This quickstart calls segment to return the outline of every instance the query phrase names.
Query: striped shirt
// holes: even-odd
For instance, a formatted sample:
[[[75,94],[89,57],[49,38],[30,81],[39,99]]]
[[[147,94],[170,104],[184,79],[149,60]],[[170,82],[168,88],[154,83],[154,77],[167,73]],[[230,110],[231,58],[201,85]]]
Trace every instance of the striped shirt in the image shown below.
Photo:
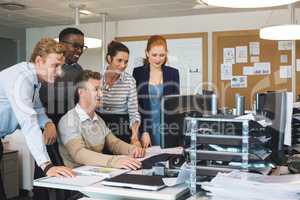
[[[134,122],[140,122],[141,120],[140,113],[139,115],[138,108],[138,104],[136,87],[136,83],[134,78],[129,74],[125,72],[123,72],[120,76],[120,77],[110,88],[106,83],[105,78],[103,78],[103,89],[104,87],[103,94],[102,102],[103,104],[101,110],[100,108],[100,112],[128,113],[129,114],[130,126],[132,126]]]

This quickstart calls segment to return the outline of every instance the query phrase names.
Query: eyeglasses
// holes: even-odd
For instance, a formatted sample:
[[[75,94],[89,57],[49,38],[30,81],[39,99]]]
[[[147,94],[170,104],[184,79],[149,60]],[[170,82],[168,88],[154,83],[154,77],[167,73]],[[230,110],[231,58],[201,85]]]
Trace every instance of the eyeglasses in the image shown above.
[[[72,45],[73,48],[83,50],[84,51],[88,49],[88,47],[84,45],[82,45],[78,43],[75,42],[75,43],[67,41],[61,41],[64,43]]]

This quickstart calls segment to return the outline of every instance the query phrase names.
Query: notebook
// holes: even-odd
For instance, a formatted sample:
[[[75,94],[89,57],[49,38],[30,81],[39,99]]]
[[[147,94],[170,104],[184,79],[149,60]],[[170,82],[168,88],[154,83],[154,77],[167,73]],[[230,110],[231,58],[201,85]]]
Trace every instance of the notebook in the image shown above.
[[[108,179],[105,180],[101,182],[103,185],[110,186],[126,187],[130,188],[146,190],[150,190],[155,191],[165,187],[165,185],[162,179],[162,176],[149,176],[145,175],[127,174],[121,174],[121,175]]]

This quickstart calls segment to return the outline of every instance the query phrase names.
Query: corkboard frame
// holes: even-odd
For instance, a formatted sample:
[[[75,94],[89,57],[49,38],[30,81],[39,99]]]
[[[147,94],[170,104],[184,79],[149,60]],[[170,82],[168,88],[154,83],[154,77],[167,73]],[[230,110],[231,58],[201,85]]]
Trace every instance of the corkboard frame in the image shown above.
[[[254,102],[254,97],[256,92],[277,91],[291,91],[291,79],[285,79],[279,78],[279,70],[281,65],[291,65],[291,51],[278,51],[278,41],[265,40],[259,39],[259,30],[242,30],[240,31],[231,31],[213,32],[213,78],[212,76],[213,86],[218,95],[218,101],[219,107],[226,107],[233,108],[235,105],[235,101],[234,97],[236,92],[245,97],[246,109],[251,109]],[[271,62],[271,75],[254,75],[248,76],[247,84],[247,88],[238,89],[234,88],[230,88],[230,81],[221,81],[220,66],[223,62],[223,48],[234,48],[238,46],[249,46],[249,42],[260,42],[260,49],[259,62]],[[243,75],[243,66],[254,66],[250,62],[249,49],[248,51],[248,63],[238,64],[233,64],[233,75]],[[288,63],[280,63],[280,55],[284,54],[288,56]]]
[[[170,34],[163,34],[161,35],[167,39],[177,39],[196,38],[201,38],[202,40],[202,51],[203,52],[199,52],[200,54],[202,53],[203,63],[203,75],[202,79],[203,85],[203,89],[207,89],[209,88],[208,85],[208,33],[206,32],[199,32],[195,33],[190,33]],[[122,42],[135,41],[141,41],[148,40],[148,38],[152,35],[143,35],[141,36],[137,36],[119,37],[115,37],[115,40]]]

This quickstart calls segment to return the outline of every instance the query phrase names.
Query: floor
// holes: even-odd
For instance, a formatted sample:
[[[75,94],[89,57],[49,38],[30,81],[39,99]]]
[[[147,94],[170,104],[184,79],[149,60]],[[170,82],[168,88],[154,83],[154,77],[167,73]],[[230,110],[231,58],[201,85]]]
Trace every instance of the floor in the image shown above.
[[[20,193],[19,197],[17,197],[9,199],[10,200],[32,200],[31,196],[30,198],[28,192],[28,191],[21,190]]]
[[[28,191],[25,191],[21,190],[20,192],[20,196],[18,197],[7,199],[10,200],[33,200],[33,198],[29,195]],[[71,197],[68,198],[68,200],[76,200],[81,198],[84,196],[81,193],[77,192],[71,192]],[[55,193],[50,193],[52,194],[50,199],[55,199],[59,200],[59,197],[55,197]]]

